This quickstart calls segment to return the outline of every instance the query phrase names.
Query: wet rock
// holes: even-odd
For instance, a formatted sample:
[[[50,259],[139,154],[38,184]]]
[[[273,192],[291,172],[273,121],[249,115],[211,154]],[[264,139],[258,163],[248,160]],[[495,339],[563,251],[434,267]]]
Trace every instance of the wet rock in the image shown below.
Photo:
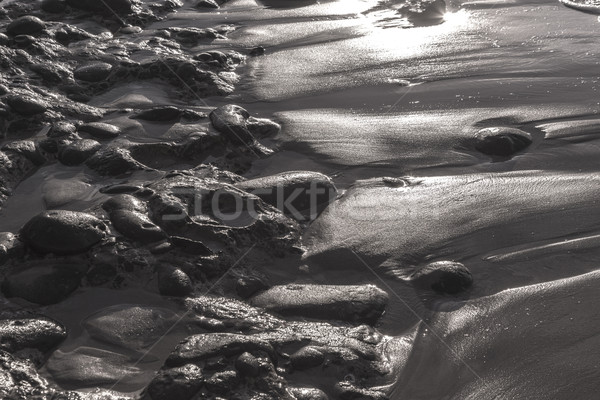
[[[235,362],[235,367],[236,369],[242,377],[255,377],[259,376],[261,371],[261,367],[259,359],[250,353],[246,352],[238,357]]]
[[[21,240],[36,251],[43,253],[68,254],[75,254],[85,252],[104,238],[107,230],[106,226],[101,220],[87,213],[62,210],[54,210],[39,214],[26,223],[21,230]]]
[[[141,399],[154,400],[170,400],[174,399],[183,400],[188,400],[194,397],[203,387],[204,379],[201,368],[193,364],[189,364],[182,367],[163,370],[159,371],[158,375],[150,382]]]
[[[45,398],[52,398],[53,392],[49,387],[45,379],[39,376],[34,365],[30,361],[18,359],[7,352],[0,350],[0,398],[8,400],[22,400],[39,398],[45,395]]]
[[[329,177],[321,173],[301,171],[292,171],[254,179],[234,184],[236,187],[259,197],[266,202],[276,207],[286,214],[298,220],[314,219],[328,204],[336,198],[337,190]]]
[[[51,138],[56,138],[70,135],[75,134],[77,130],[76,126],[72,123],[67,121],[60,121],[53,123],[50,129],[46,135]]]
[[[86,198],[94,190],[93,186],[89,184],[76,179],[70,180],[48,180],[43,186],[43,197],[42,197],[47,209],[56,209],[67,204]]]
[[[10,319],[0,320],[0,348],[13,353],[27,348],[31,348],[46,352],[61,343],[66,337],[67,333],[64,327],[56,322],[44,317],[37,317],[35,318],[30,318]]]
[[[41,4],[41,7],[43,11],[50,13],[62,13],[66,10],[67,4],[66,5],[66,0],[43,0]]]
[[[446,14],[446,4],[444,0],[408,0],[398,9],[398,13],[416,26],[439,24],[444,21],[444,14]]]
[[[290,360],[293,367],[298,370],[303,370],[313,368],[321,365],[325,360],[325,354],[322,350],[317,347],[313,346],[306,346],[296,352],[290,356]]]
[[[209,378],[205,380],[205,385],[208,391],[218,394],[225,395],[223,394],[232,393],[236,386],[238,385],[239,381],[236,371],[232,370],[227,370],[225,371],[221,371],[214,374]]]
[[[135,212],[142,213],[146,213],[147,209],[146,204],[138,198],[128,194],[120,194],[112,197],[108,200],[103,203],[102,208],[110,214],[115,211],[122,210]]]
[[[40,99],[27,95],[9,95],[6,99],[6,103],[17,113],[26,116],[31,116],[44,113],[47,110],[48,106],[46,102]]]
[[[210,334],[200,334],[191,336],[182,341],[169,356],[165,364],[170,367],[175,367],[204,360],[218,355],[228,357],[246,352],[263,351],[274,357],[274,350],[269,343],[256,337],[249,335],[241,335],[226,333],[212,333]]]
[[[60,149],[58,154],[58,158],[61,163],[68,166],[78,165],[83,163],[99,150],[102,146],[99,142],[89,139],[81,139],[73,142]]]
[[[7,297],[19,297],[36,304],[45,305],[55,304],[63,300],[79,287],[82,278],[85,272],[86,267],[78,264],[58,264],[54,265],[37,265],[9,275],[3,283],[2,290]]]
[[[74,70],[73,74],[76,79],[86,82],[97,82],[104,81],[110,74],[113,68],[111,64],[102,62],[97,62],[81,66]]]
[[[265,48],[261,46],[259,46],[250,50],[249,55],[252,56],[256,57],[257,56],[261,56],[265,54]]]
[[[45,23],[40,19],[34,16],[29,15],[18,18],[14,20],[8,25],[7,29],[7,33],[12,36],[19,35],[31,35],[39,33],[45,29]]]
[[[69,77],[70,72],[60,67],[56,64],[38,63],[30,66],[30,69],[42,78],[46,83],[53,84],[57,84],[63,82],[63,80]]]
[[[439,261],[427,265],[416,270],[409,278],[415,286],[426,289],[432,289],[438,293],[451,294],[456,294],[465,291],[472,285],[473,281],[470,271],[461,263],[449,261]]]
[[[111,124],[99,122],[90,122],[92,123],[82,124],[77,131],[87,133],[100,140],[113,139],[117,137],[121,134],[121,129]]]
[[[298,400],[328,400],[329,398],[324,392],[318,389],[312,388],[290,388],[290,391],[294,397]]]
[[[493,128],[486,128],[479,131],[474,140],[474,145],[475,149],[485,154],[494,156],[507,157],[511,156],[520,151],[526,148],[533,142],[530,134],[524,131],[515,128],[501,127],[495,127]]]
[[[11,142],[3,146],[0,150],[7,152],[11,152],[22,155],[36,165],[41,165],[45,163],[46,159],[40,150],[33,141],[29,140],[23,140]]]
[[[340,382],[335,388],[336,399],[345,400],[389,400],[389,398],[383,393],[379,391],[365,388],[358,387],[351,382]]]
[[[135,117],[135,118],[143,120],[159,122],[177,120],[182,116],[183,112],[182,110],[176,107],[170,106],[162,106],[139,112]]]
[[[23,245],[13,233],[7,232],[0,232],[0,265],[1,265],[8,261],[11,257],[16,257],[22,254],[23,250]]]
[[[202,0],[197,3],[196,7],[201,8],[213,9],[217,9],[219,8],[219,4],[215,1],[213,0]]]
[[[214,110],[208,115],[214,127],[230,142],[237,145],[249,144],[254,143],[256,139],[248,129],[247,125],[247,121],[250,117],[249,113],[241,107],[234,105],[225,105]]]
[[[251,300],[251,304],[287,316],[300,316],[309,318],[341,320],[352,322],[358,322],[375,323],[383,313],[388,301],[387,293],[373,285],[362,285],[358,286],[344,285],[309,285],[292,284],[283,286],[276,286],[256,296]]]
[[[265,290],[270,287],[259,278],[255,277],[241,277],[236,282],[236,291],[239,296],[244,299],[249,298],[257,293],[257,292]]]
[[[133,241],[146,244],[164,240],[167,236],[162,230],[162,229],[153,223],[146,215],[136,212],[124,210],[115,210],[109,214],[112,224],[118,232]]]
[[[208,256],[213,254],[212,250],[206,246],[206,245],[199,241],[177,236],[171,236],[170,240],[172,244],[182,251],[189,254],[195,255]],[[174,214],[178,214],[179,209],[178,208]]]
[[[86,165],[101,175],[106,175],[115,176],[129,173],[138,170],[144,169],[144,166],[135,160],[127,149],[115,147],[108,147],[95,153],[86,163]]]
[[[172,266],[163,266],[159,268],[158,275],[158,283],[159,293],[164,296],[183,297],[190,295],[193,291],[193,285],[191,280],[187,274],[180,269]]]
[[[100,2],[93,0],[66,0],[68,5],[74,8],[79,9],[86,11],[93,11],[105,13],[110,13],[115,12],[122,15],[127,14],[132,12],[132,8],[133,2],[130,0],[104,0]]]

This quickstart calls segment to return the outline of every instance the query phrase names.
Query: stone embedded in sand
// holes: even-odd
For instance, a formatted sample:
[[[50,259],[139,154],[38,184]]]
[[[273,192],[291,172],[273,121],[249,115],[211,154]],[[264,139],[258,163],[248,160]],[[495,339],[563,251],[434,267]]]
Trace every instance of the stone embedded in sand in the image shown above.
[[[171,236],[170,239],[172,244],[180,250],[184,252],[192,255],[196,255],[207,256],[214,254],[212,250],[203,243],[199,241],[177,236]],[[175,213],[173,214],[178,215],[181,211],[181,209],[177,208]]]
[[[258,277],[242,277],[237,280],[235,288],[238,295],[242,298],[246,299],[254,295],[258,292],[269,288],[269,286],[265,283]]]
[[[56,264],[54,265],[39,265],[24,269],[8,276],[2,285],[2,290],[7,297],[19,297],[36,304],[47,305],[58,303],[66,298],[79,287],[82,278],[85,272],[86,267],[78,264]]]
[[[132,171],[144,169],[143,165],[135,160],[127,149],[115,147],[108,147],[100,151],[99,151],[87,160],[86,165],[101,175],[109,175],[113,176],[120,175],[132,172]]]
[[[183,297],[190,295],[193,291],[193,285],[191,280],[185,272],[178,268],[171,266],[165,266],[160,267],[158,271],[158,283],[159,293],[164,296]]]
[[[34,16],[29,15],[18,18],[14,20],[8,25],[7,29],[7,33],[12,36],[19,35],[30,35],[39,33],[45,29],[45,23],[40,19]]]
[[[41,9],[46,12],[51,13],[61,13],[65,11],[67,6],[66,0],[43,0],[41,4]]]
[[[297,316],[320,319],[330,319],[357,322],[375,323],[383,313],[388,301],[387,293],[373,285],[328,285],[291,284],[282,286],[276,286],[256,296],[251,300],[251,304],[287,316]]]
[[[225,138],[231,142],[238,145],[243,144],[251,144],[256,140],[247,128],[246,120],[250,117],[248,112],[241,107],[234,105],[225,105],[214,110],[208,115],[211,121],[216,130],[223,134]]]
[[[131,0],[104,0],[100,1],[94,0],[66,0],[68,5],[74,8],[79,9],[86,11],[109,13],[115,12],[119,14],[127,14],[132,12],[132,6],[133,4]]]
[[[250,353],[246,352],[238,357],[235,362],[235,368],[242,376],[247,377],[257,377],[260,373],[260,360]]]
[[[305,346],[290,356],[290,360],[293,367],[297,370],[301,370],[313,368],[321,365],[325,360],[325,352],[319,348],[314,346]]]
[[[28,95],[9,95],[6,99],[6,103],[17,113],[26,116],[31,116],[44,113],[47,110],[48,106],[46,102]]]
[[[242,335],[227,333],[212,333],[210,334],[200,334],[191,336],[182,341],[169,356],[164,365],[170,367],[175,367],[204,360],[216,356],[223,356],[227,357],[247,352],[264,351],[274,358],[274,350],[269,343],[257,337],[250,335]]]
[[[144,202],[133,196],[128,194],[119,194],[112,197],[106,201],[102,204],[102,208],[109,213],[119,210],[123,210],[142,213],[146,213],[147,209],[145,202]]]
[[[528,147],[532,142],[532,138],[530,134],[519,129],[506,127],[494,127],[482,129],[478,132],[474,140],[474,148],[484,154],[495,156],[508,157]]]
[[[167,236],[164,232],[145,215],[140,213],[126,210],[115,210],[109,214],[111,222],[115,229],[124,236],[133,241],[146,244],[160,241],[165,239]]]
[[[427,289],[432,289],[438,293],[453,294],[459,293],[466,290],[472,285],[473,281],[470,271],[461,263],[449,261],[437,261],[429,264],[416,270],[410,278],[414,285]]]
[[[114,125],[106,123],[98,122],[92,122],[81,125],[78,129],[79,132],[87,133],[96,138],[101,140],[106,139],[112,139],[118,137],[121,133],[121,129]]]
[[[0,321],[0,348],[13,353],[28,348],[36,349],[45,352],[51,349],[64,340],[67,336],[67,332],[63,326],[54,321],[44,317],[35,317],[33,318],[5,319]]]
[[[337,189],[329,177],[321,173],[305,171],[291,171],[265,177],[257,178],[235,184],[236,187],[250,193],[254,194],[283,212],[299,220],[314,219],[337,195]]]
[[[101,220],[87,213],[62,210],[54,210],[41,213],[35,216],[28,222],[24,226],[21,230],[21,240],[36,251],[43,253],[68,254],[75,254],[85,252],[104,238],[107,230],[106,226]]]
[[[95,62],[93,63],[78,67],[73,73],[75,78],[82,81],[96,83],[105,80],[110,74],[113,68],[111,64],[103,62]]]
[[[47,83],[52,84],[57,84],[63,82],[63,79],[69,76],[70,72],[60,67],[56,64],[50,63],[38,63],[30,66],[31,70],[44,79]]]
[[[50,129],[47,134],[48,137],[53,138],[68,136],[76,133],[77,129],[73,123],[66,121],[58,121],[53,123]]]
[[[58,160],[63,164],[69,166],[79,165],[83,163],[99,150],[102,146],[99,142],[89,139],[80,139],[82,140],[77,140],[60,149],[58,155]]]
[[[204,381],[202,371],[198,366],[191,364],[176,368],[161,370],[150,383],[144,392],[143,399],[156,400],[170,400],[174,399],[181,400],[188,400],[195,396],[202,388]]]

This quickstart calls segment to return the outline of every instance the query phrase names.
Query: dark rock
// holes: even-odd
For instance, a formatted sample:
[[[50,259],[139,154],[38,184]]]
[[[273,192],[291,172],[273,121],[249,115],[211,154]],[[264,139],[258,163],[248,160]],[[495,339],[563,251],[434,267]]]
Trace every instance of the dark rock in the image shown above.
[[[449,261],[439,261],[427,265],[416,270],[409,278],[415,286],[426,289],[432,289],[439,293],[454,294],[462,292],[466,290],[472,285],[473,281],[470,271],[461,263]]]
[[[111,222],[115,229],[120,233],[131,240],[146,244],[161,241],[165,239],[167,235],[145,215],[140,213],[126,210],[115,210],[109,214]]]
[[[255,277],[241,277],[236,282],[236,292],[241,298],[246,299],[256,294],[257,292],[265,290],[270,287],[259,278]]]
[[[204,381],[203,375],[201,370],[197,365],[189,364],[182,367],[169,369],[160,371],[147,387],[142,398],[150,400],[188,400],[194,397],[202,388]]]
[[[521,130],[515,128],[501,127],[486,128],[479,131],[474,140],[474,148],[484,154],[503,157],[509,157],[526,148],[533,142],[530,134]]]
[[[325,355],[323,351],[317,347],[313,346],[306,346],[296,352],[290,356],[290,360],[293,367],[298,370],[303,370],[313,368],[321,365],[325,360]]]
[[[337,197],[337,190],[329,177],[321,173],[302,171],[291,171],[241,182],[235,184],[236,187],[259,197],[266,202],[276,207],[286,214],[298,220],[312,220],[332,201]]]
[[[251,353],[245,352],[238,357],[235,362],[235,367],[242,377],[256,377],[260,375],[261,369],[260,361],[253,355]]]
[[[64,78],[68,76],[69,72],[58,67],[54,64],[50,63],[38,63],[30,66],[31,70],[41,77],[48,83],[53,84],[57,84],[62,82]]]
[[[212,250],[202,243],[202,242],[182,237],[172,236],[170,239],[172,244],[184,252],[190,254],[195,255],[208,256],[213,254]]]
[[[139,112],[135,117],[135,118],[143,120],[160,122],[163,121],[171,121],[179,119],[182,116],[183,112],[182,110],[176,107],[170,106],[162,106]]]
[[[112,197],[103,203],[102,208],[110,214],[111,213],[118,210],[122,210],[135,212],[142,213],[146,213],[147,209],[146,204],[138,198],[128,194],[120,194]]]
[[[3,146],[0,150],[7,152],[13,152],[21,155],[29,160],[36,165],[41,165],[45,163],[46,159],[34,142],[30,140],[22,140],[18,141],[11,142]]]
[[[265,48],[261,46],[259,46],[250,50],[249,55],[252,56],[261,56],[265,54]]]
[[[31,267],[8,276],[2,286],[2,290],[7,297],[19,297],[36,304],[45,305],[55,304],[65,299],[75,290],[79,287],[82,278],[85,271],[83,266],[75,264],[59,264],[51,266],[45,265]]]
[[[50,154],[57,154],[59,149],[57,141],[51,138],[42,138],[38,143],[39,148],[43,151]]]
[[[62,13],[66,10],[67,4],[66,5],[66,0],[43,0],[41,4],[41,7],[43,11],[50,13]]]
[[[18,18],[14,20],[8,25],[7,29],[7,33],[12,36],[19,35],[30,35],[39,33],[45,29],[45,23],[40,19],[34,16],[29,15]]]
[[[14,42],[17,46],[22,48],[26,48],[33,45],[36,41],[36,38],[30,35],[18,35],[14,37]]]
[[[187,274],[180,269],[172,266],[163,266],[159,268],[158,275],[158,283],[159,293],[164,296],[183,297],[190,295],[193,291],[193,285],[191,280]]]
[[[85,252],[104,238],[107,231],[106,225],[100,220],[92,215],[81,212],[77,212],[62,210],[54,210],[39,214],[31,219],[21,230],[21,239],[29,246],[35,250],[42,253],[69,254],[75,254]]]
[[[8,260],[13,257],[17,257],[23,253],[23,245],[13,233],[7,232],[0,232],[0,265],[4,264]]]
[[[78,67],[73,73],[75,78],[82,81],[89,82],[99,82],[105,80],[110,74],[113,68],[111,64],[102,62],[97,62]]]
[[[358,322],[375,323],[383,313],[388,301],[387,293],[373,285],[362,285],[358,286],[346,285],[309,285],[292,284],[283,286],[276,286],[256,296],[251,300],[251,304],[287,316],[300,316],[309,318],[341,320],[352,322]]]
[[[82,124],[77,131],[87,133],[98,139],[113,139],[117,137],[121,134],[121,129],[115,125],[99,122],[90,122],[92,123]]]
[[[4,351],[0,350],[0,398],[8,400],[23,400],[44,398],[47,399],[53,397],[53,392],[44,378],[40,377],[34,364],[28,360],[19,359]],[[55,393],[57,400],[67,399],[67,396],[62,397],[59,393]]]
[[[221,371],[214,374],[209,378],[205,380],[205,386],[207,390],[214,393],[223,395],[228,393],[232,393],[236,386],[238,385],[239,381],[236,371],[232,370],[228,370],[224,371]]]
[[[113,147],[109,147],[100,151],[99,151],[86,162],[86,165],[101,175],[106,175],[115,176],[129,173],[134,171],[144,169],[144,166],[135,160],[127,149]]]
[[[236,145],[251,144],[256,140],[247,127],[247,121],[250,116],[248,112],[241,107],[234,105],[225,105],[214,110],[208,115],[213,125],[227,140]]]
[[[25,95],[9,95],[6,99],[6,103],[17,113],[26,116],[31,116],[44,113],[47,110],[48,106],[46,102],[40,99],[35,98],[31,96]]]
[[[444,19],[444,15],[446,14],[446,4],[444,0],[407,0],[397,11],[401,16],[408,19],[414,26],[424,26],[442,23]]]
[[[200,8],[217,9],[219,8],[219,4],[216,1],[212,0],[202,0],[197,3],[196,7]]]
[[[67,335],[65,328],[56,322],[44,317],[37,317],[35,318],[30,318],[10,319],[0,320],[0,348],[13,353],[28,348],[36,349],[45,352],[53,348],[65,339]]]
[[[99,150],[102,146],[99,142],[89,139],[81,139],[73,142],[60,149],[58,154],[58,158],[61,163],[68,166],[78,165],[83,163]]]
[[[105,0],[101,1],[91,0],[66,0],[68,5],[74,8],[84,10],[84,11],[101,12],[107,14],[111,14],[115,12],[121,15],[127,14],[132,12],[132,6],[133,2],[130,0]]]
[[[328,400],[329,398],[324,392],[318,389],[312,388],[290,388],[290,391],[296,400]]]
[[[56,138],[70,135],[75,134],[77,130],[76,126],[72,123],[67,121],[59,121],[54,123],[49,131],[48,130],[47,136],[52,138]]]
[[[269,343],[257,337],[250,335],[241,335],[226,333],[211,333],[209,334],[200,334],[191,336],[182,341],[169,356],[165,364],[170,367],[175,367],[204,360],[218,355],[227,357],[232,356],[246,352],[263,351],[267,353],[273,358],[275,358],[274,350]]]

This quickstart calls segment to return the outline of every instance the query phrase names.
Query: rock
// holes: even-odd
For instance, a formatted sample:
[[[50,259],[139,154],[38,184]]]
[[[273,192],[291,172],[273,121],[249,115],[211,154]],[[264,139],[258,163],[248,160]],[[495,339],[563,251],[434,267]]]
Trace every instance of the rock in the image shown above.
[[[74,202],[84,199],[94,191],[94,186],[76,179],[67,180],[59,179],[52,179],[43,184],[43,200],[48,210],[59,208],[68,204]]]
[[[491,128],[484,128],[478,132],[474,140],[474,148],[484,154],[503,157],[508,157],[528,147],[532,142],[532,138],[530,134],[524,131],[515,128],[501,127],[495,127]]]
[[[31,116],[44,113],[47,110],[48,106],[45,101],[33,97],[28,95],[9,95],[6,99],[6,103],[17,113],[26,116]]]
[[[302,348],[290,356],[290,360],[292,365],[295,369],[300,370],[308,369],[319,366],[325,361],[325,355],[323,351],[317,347],[313,346],[307,346]]]
[[[205,386],[208,391],[214,393],[223,395],[228,393],[232,393],[236,386],[238,385],[239,381],[236,371],[232,370],[228,370],[224,371],[221,371],[214,374],[209,378],[205,380]]]
[[[111,64],[103,62],[96,62],[81,66],[74,70],[73,74],[76,79],[86,82],[91,82],[93,83],[102,81],[106,79],[110,74],[113,68]]]
[[[158,283],[159,293],[164,296],[185,297],[189,295],[193,292],[193,285],[191,280],[187,274],[178,268],[170,266],[163,266],[159,268],[158,277]]]
[[[45,352],[56,346],[67,337],[67,333],[64,327],[56,322],[44,317],[37,317],[35,318],[30,318],[10,319],[0,320],[0,348],[13,353],[28,348],[36,349]]]
[[[177,236],[171,236],[170,239],[172,244],[182,251],[189,254],[195,255],[208,256],[213,254],[213,251],[204,244],[199,241]]]
[[[316,218],[321,211],[337,197],[337,190],[329,177],[321,173],[302,171],[291,171],[270,176],[253,179],[235,184],[236,187],[259,197],[264,201],[276,207],[286,214],[298,220],[310,220]]]
[[[111,222],[115,229],[130,240],[146,244],[160,241],[165,239],[167,235],[145,215],[140,213],[124,210],[115,210],[109,214]]]
[[[68,5],[74,8],[83,10],[85,11],[100,12],[108,14],[115,12],[121,15],[127,14],[132,12],[132,0],[105,0],[101,1],[91,0],[66,0]]]
[[[135,118],[143,120],[159,122],[177,120],[182,116],[183,112],[182,110],[176,107],[170,106],[162,106],[139,112],[135,117]]]
[[[416,26],[438,24],[443,22],[446,11],[446,4],[444,0],[408,0],[398,8],[398,13],[403,17],[407,18],[410,22]]]
[[[276,286],[258,295],[251,299],[251,304],[287,316],[299,316],[308,318],[341,320],[351,322],[358,322],[375,323],[383,313],[388,301],[387,293],[373,285],[309,285],[291,284],[282,286]]]
[[[29,15],[18,18],[14,20],[8,25],[7,29],[7,33],[12,36],[19,35],[31,35],[39,33],[45,29],[45,23],[40,19],[34,16]]]
[[[57,264],[53,265],[37,265],[9,275],[3,283],[2,290],[7,297],[19,297],[36,304],[45,305],[55,304],[63,300],[79,287],[82,278],[85,272],[86,267],[78,264]]]
[[[197,3],[196,7],[199,8],[217,9],[219,8],[219,4],[214,0],[202,0]]]
[[[38,63],[30,66],[31,70],[44,79],[44,81],[50,84],[58,84],[62,82],[65,77],[68,77],[69,72],[59,67],[55,64],[47,63]]]
[[[22,254],[23,250],[23,245],[13,233],[7,232],[0,232],[0,266],[6,262],[11,258]]]
[[[41,7],[43,11],[50,13],[62,13],[66,10],[67,4],[66,5],[66,0],[43,0],[41,4]]]
[[[294,397],[298,400],[329,400],[328,396],[322,391],[318,389],[312,388],[290,388],[290,391]]]
[[[150,383],[147,387],[142,398],[152,400],[170,400],[174,399],[181,400],[188,400],[194,397],[202,388],[204,382],[204,378],[200,368],[192,364],[189,364],[182,367],[169,369],[160,371]]]
[[[135,160],[127,149],[115,147],[107,147],[93,155],[86,163],[86,165],[101,175],[105,175],[116,176],[130,173],[136,170],[144,169],[143,165]]]
[[[40,393],[46,394],[45,398],[52,398],[52,393],[45,379],[39,376],[33,363],[28,360],[19,359],[4,351],[0,350],[0,398],[8,400],[16,400],[37,399],[41,397]],[[62,399],[57,392],[56,399]]]
[[[250,50],[249,55],[252,56],[261,56],[265,54],[265,48],[261,46],[259,46]]]
[[[254,356],[251,353],[245,352],[238,357],[235,362],[235,367],[236,369],[242,377],[256,377],[260,375],[260,361]]]
[[[61,210],[54,210],[41,213],[34,217],[28,222],[24,226],[21,230],[21,240],[36,251],[43,253],[68,254],[75,254],[85,252],[104,238],[107,231],[107,227],[101,220],[87,213]]]
[[[127,194],[120,194],[110,198],[102,204],[102,208],[109,213],[120,210],[130,211],[134,212],[143,213],[147,213],[147,208],[145,203],[137,198],[131,195]]]
[[[472,285],[473,281],[470,271],[461,263],[449,261],[439,261],[427,265],[414,271],[409,280],[416,286],[425,289],[432,289],[438,293],[451,294],[456,294],[465,291]]]
[[[58,155],[58,160],[63,164],[69,166],[79,165],[83,163],[99,150],[102,146],[99,142],[89,139],[81,139],[75,141],[60,149]]]
[[[208,115],[214,127],[229,141],[237,145],[246,144],[251,144],[256,140],[247,127],[247,120],[250,116],[248,112],[241,107],[234,105],[225,105],[214,110]]]
[[[241,298],[245,299],[249,298],[257,293],[257,292],[265,290],[270,287],[259,278],[255,277],[242,277],[237,280],[235,289],[237,293]]]
[[[76,126],[72,123],[67,121],[58,121],[53,124],[47,134],[48,137],[52,138],[56,138],[70,135],[75,134],[77,130]]]
[[[105,123],[97,122],[90,122],[92,123],[82,124],[77,131],[87,133],[98,139],[113,139],[117,137],[121,134],[121,129],[114,125]]]
[[[30,140],[22,140],[18,141],[14,141],[7,144],[0,149],[5,152],[11,152],[22,155],[33,163],[38,166],[44,164],[46,161],[46,159],[34,142]]]
[[[264,351],[269,354],[272,358],[275,358],[274,350],[269,343],[261,339],[251,335],[242,335],[226,333],[212,333],[208,334],[200,334],[191,336],[182,341],[169,356],[164,365],[170,367],[175,367],[204,360],[216,356],[223,356],[227,357],[247,352],[260,351]]]

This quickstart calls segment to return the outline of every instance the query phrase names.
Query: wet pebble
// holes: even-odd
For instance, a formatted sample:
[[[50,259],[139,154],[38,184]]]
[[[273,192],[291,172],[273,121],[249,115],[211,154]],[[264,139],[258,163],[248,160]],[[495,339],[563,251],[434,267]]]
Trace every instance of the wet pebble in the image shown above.
[[[193,285],[191,280],[185,272],[178,268],[171,266],[164,265],[159,268],[158,275],[158,283],[159,293],[164,296],[183,297],[190,295],[193,291]]]
[[[28,222],[24,226],[21,230],[21,238],[28,246],[41,253],[70,254],[75,254],[85,252],[104,238],[107,231],[107,227],[101,220],[87,213],[62,210],[52,210],[36,215]]]
[[[208,391],[211,392],[222,395],[229,393],[232,393],[233,389],[238,385],[239,379],[236,371],[232,370],[218,371],[209,378],[205,380],[205,386]]]
[[[115,229],[124,236],[133,241],[146,244],[164,240],[167,236],[164,232],[145,215],[140,213],[126,210],[115,210],[109,214],[111,222]]]
[[[89,64],[78,67],[73,73],[75,78],[82,81],[89,82],[99,82],[105,80],[110,74],[113,68],[111,64],[102,62],[95,62],[90,64]]]
[[[106,123],[98,122],[92,122],[81,125],[78,129],[79,132],[87,133],[97,139],[103,140],[112,139],[118,137],[121,133],[121,129],[114,125]]]
[[[23,244],[18,240],[17,236],[10,232],[0,232],[0,265],[4,264],[8,260],[13,257],[17,257],[23,253]]]
[[[118,210],[123,210],[142,213],[145,213],[147,210],[146,204],[141,200],[134,196],[127,194],[120,194],[112,197],[106,201],[102,204],[102,208],[110,214],[111,213]]]
[[[426,289],[432,289],[438,293],[449,294],[456,294],[466,290],[473,284],[473,279],[471,274],[467,267],[460,263],[451,261],[437,261],[429,264],[415,270],[409,279],[415,286]]]
[[[528,147],[532,142],[532,138],[530,134],[519,129],[504,127],[495,127],[491,128],[484,128],[478,132],[474,140],[474,148],[484,154],[503,157],[508,157]]]
[[[73,123],[66,121],[60,121],[53,123],[50,129],[47,134],[48,137],[55,138],[59,137],[68,136],[76,133],[77,129]]]
[[[202,371],[197,365],[189,364],[182,367],[162,370],[157,374],[147,387],[142,398],[150,400],[170,400],[174,399],[183,400],[189,400],[195,396],[202,388],[204,381]]]
[[[26,116],[31,116],[44,113],[48,107],[47,103],[41,99],[35,98],[31,96],[27,95],[9,95],[6,99],[6,103],[17,113]]]
[[[19,35],[30,35],[39,33],[45,29],[45,24],[42,20],[37,17],[28,15],[18,18],[14,20],[8,25],[7,29],[7,33],[12,36]]]
[[[235,289],[237,293],[241,298],[245,299],[249,298],[259,292],[265,290],[270,287],[259,278],[255,277],[242,277],[237,280]]]
[[[65,339],[67,335],[66,329],[61,325],[54,321],[44,317],[38,317],[34,318],[30,318],[8,319],[0,320],[0,348],[13,353],[28,348],[36,349],[45,352],[53,348]]]
[[[99,142],[89,139],[80,139],[69,144],[60,149],[58,154],[58,158],[61,163],[68,166],[72,166],[81,164],[84,162],[99,150],[102,146]]]
[[[219,4],[216,1],[212,0],[201,0],[197,3],[196,7],[200,8],[213,9],[217,9],[219,8]]]
[[[246,377],[255,377],[259,376],[261,369],[260,360],[250,353],[249,352],[245,352],[238,357],[235,362],[235,367],[241,376]]]
[[[328,400],[329,398],[324,392],[319,389],[311,388],[290,388],[290,391],[294,397],[298,400]]]
[[[248,129],[246,121],[250,116],[248,111],[236,105],[225,105],[213,110],[209,115],[211,122],[217,131],[218,131],[229,141],[237,145],[254,143],[255,139]]]
[[[298,370],[303,370],[313,368],[321,365],[325,360],[325,356],[324,352],[320,349],[314,346],[307,346],[302,348],[290,356],[290,360],[293,367]]]
[[[29,140],[21,140],[17,141],[11,142],[3,146],[1,150],[5,152],[12,152],[21,155],[29,160],[38,166],[44,164],[46,161],[46,159],[40,150],[33,141]]]

